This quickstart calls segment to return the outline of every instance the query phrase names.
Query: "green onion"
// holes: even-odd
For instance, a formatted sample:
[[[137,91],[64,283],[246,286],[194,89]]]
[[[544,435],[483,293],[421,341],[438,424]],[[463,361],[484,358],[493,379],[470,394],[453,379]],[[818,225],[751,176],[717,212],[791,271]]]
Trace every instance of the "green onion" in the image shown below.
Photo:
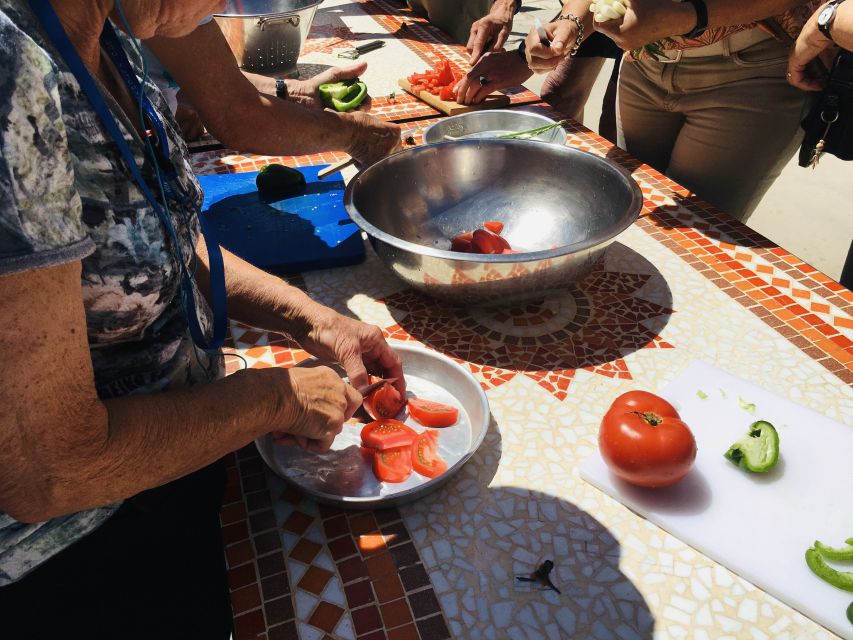
[[[561,121],[541,127],[520,132],[495,136],[499,139],[529,139],[560,126],[566,122],[565,120],[561,120]]]

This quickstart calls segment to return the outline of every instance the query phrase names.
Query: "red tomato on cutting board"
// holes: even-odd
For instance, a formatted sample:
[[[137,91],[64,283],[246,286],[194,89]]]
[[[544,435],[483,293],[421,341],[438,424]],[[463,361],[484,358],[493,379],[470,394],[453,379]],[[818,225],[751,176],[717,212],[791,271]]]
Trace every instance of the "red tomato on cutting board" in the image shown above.
[[[693,434],[670,403],[651,393],[637,390],[628,392],[618,397],[602,419],[599,434],[599,443],[601,455],[613,474],[629,483],[650,488],[666,487],[676,483],[688,473],[695,460],[697,449]]]

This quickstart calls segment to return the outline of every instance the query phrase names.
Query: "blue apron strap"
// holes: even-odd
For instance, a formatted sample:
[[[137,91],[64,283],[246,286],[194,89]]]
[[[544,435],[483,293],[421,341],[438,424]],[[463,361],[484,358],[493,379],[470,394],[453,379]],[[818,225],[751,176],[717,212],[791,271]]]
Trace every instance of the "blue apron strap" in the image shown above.
[[[173,242],[180,269],[181,288],[189,330],[194,342],[203,350],[210,351],[220,348],[223,344],[227,325],[227,306],[223,261],[220,247],[210,228],[202,222],[202,217],[196,208],[197,215],[209,256],[211,299],[214,323],[213,338],[208,342],[200,325],[191,276],[183,257],[180,243],[170,217],[154,196],[144,179],[133,154],[127,144],[115,119],[110,111],[93,78],[75,50],[51,5],[49,0],[28,0],[46,33],[57,49],[76,78],[79,84],[108,133],[112,137],[136,183],[166,229]],[[165,132],[160,140],[161,144],[166,142]],[[154,119],[159,123],[159,116]]]

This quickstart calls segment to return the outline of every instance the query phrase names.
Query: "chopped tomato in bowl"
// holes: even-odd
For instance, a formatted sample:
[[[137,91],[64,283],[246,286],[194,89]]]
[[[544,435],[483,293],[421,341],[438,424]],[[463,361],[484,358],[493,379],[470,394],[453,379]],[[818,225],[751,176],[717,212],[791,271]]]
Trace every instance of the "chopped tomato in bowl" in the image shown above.
[[[451,426],[457,422],[459,415],[459,410],[454,406],[414,397],[408,400],[408,409],[409,413],[414,420],[423,426],[437,428],[443,428]]]

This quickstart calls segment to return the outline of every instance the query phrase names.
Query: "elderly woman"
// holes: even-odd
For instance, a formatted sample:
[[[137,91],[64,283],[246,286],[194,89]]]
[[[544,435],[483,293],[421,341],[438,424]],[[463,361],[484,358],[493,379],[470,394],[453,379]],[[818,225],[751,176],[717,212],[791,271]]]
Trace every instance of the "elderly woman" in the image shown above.
[[[268,432],[280,432],[280,440],[324,451],[361,402],[361,395],[329,368],[245,370],[223,379],[221,357],[212,347],[221,326],[204,299],[227,295],[229,317],[293,336],[309,353],[342,363],[355,387],[367,383],[367,369],[402,379],[401,365],[376,328],[343,316],[311,300],[306,294],[203,241],[196,212],[202,196],[192,175],[173,120],[163,114],[162,100],[140,97],[108,18],[140,38],[184,36],[206,15],[221,9],[220,0],[124,0],[124,8],[115,0],[0,0],[0,324],[0,442],[0,624],[6,637],[226,638],[231,624],[218,513],[225,475],[216,460]],[[161,132],[153,142],[148,129]]]

